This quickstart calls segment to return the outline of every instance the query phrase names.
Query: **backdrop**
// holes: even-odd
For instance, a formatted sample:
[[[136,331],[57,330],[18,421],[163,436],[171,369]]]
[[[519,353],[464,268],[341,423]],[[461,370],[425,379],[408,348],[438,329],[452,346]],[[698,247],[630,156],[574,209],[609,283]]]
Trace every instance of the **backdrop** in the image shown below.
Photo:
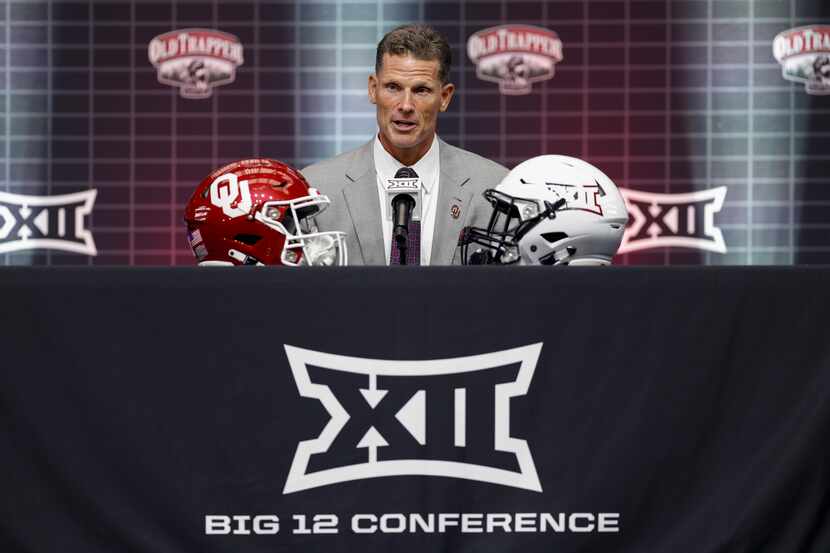
[[[446,34],[453,46],[456,95],[438,130],[445,140],[510,166],[544,152],[574,155],[596,164],[628,192],[632,221],[618,262],[642,264],[789,264],[830,262],[830,146],[830,58],[830,7],[820,0],[688,1],[632,0],[576,1],[260,1],[96,1],[29,0],[0,2],[0,257],[0,263],[47,265],[188,265],[194,263],[183,234],[182,208],[196,184],[215,167],[238,158],[267,155],[301,167],[366,142],[375,132],[374,112],[365,95],[377,40],[395,25],[416,21],[428,22]]]

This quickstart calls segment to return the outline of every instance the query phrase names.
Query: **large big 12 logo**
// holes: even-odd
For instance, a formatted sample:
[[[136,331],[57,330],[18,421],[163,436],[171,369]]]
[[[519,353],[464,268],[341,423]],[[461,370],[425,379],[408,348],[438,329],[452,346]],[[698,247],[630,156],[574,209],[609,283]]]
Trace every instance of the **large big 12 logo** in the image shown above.
[[[49,249],[96,256],[97,252],[92,233],[86,226],[85,217],[91,213],[97,192],[94,188],[86,191],[61,195],[37,196],[0,192],[0,253],[37,249]]]
[[[473,356],[415,361],[384,360],[336,355],[285,345],[285,349],[300,396],[319,400],[331,418],[317,437],[299,442],[284,488],[284,494],[349,481],[386,476],[420,475],[449,477],[485,482],[540,492],[542,488],[527,441],[511,435],[511,398],[526,395],[542,348],[542,342],[517,348]]]

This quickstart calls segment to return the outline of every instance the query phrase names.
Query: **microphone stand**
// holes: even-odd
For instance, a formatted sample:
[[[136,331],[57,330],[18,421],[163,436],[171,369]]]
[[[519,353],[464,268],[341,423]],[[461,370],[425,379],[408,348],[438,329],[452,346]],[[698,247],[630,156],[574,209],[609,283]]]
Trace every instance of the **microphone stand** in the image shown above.
[[[408,245],[408,227],[415,204],[414,198],[407,194],[398,194],[392,200],[393,215],[394,219],[393,234],[393,238],[397,243],[400,256],[399,260],[401,265],[406,265]]]

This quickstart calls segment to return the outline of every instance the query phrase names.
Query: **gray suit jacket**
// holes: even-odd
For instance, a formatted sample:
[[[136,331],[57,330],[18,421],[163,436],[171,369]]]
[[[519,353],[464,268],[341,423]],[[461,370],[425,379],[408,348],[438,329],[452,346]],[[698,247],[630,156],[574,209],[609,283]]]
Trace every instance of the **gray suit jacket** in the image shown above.
[[[388,254],[384,249],[381,221],[382,211],[379,202],[373,154],[374,139],[365,145],[331,159],[322,161],[301,170],[310,184],[331,199],[331,205],[317,217],[319,228],[324,231],[342,231],[346,233],[349,265],[385,265]],[[491,210],[489,203],[483,199],[482,192],[497,185],[509,171],[505,167],[475,154],[450,145],[439,139],[440,180],[431,259],[431,265],[461,264],[457,250],[458,239],[462,228],[469,225],[486,226]]]

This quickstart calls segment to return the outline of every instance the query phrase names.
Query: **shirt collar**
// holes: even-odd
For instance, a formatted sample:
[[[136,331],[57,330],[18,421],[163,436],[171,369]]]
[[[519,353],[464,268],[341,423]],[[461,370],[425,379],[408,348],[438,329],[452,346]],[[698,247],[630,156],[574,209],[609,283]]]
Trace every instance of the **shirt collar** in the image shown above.
[[[432,183],[428,176],[432,174],[437,162],[439,148],[437,134],[434,137],[429,149],[415,164],[411,166],[421,180],[424,191],[424,193],[429,194],[432,188]],[[376,171],[384,182],[387,179],[393,178],[397,170],[405,166],[396,159],[385,149],[381,143],[377,134],[374,141],[374,159]]]

